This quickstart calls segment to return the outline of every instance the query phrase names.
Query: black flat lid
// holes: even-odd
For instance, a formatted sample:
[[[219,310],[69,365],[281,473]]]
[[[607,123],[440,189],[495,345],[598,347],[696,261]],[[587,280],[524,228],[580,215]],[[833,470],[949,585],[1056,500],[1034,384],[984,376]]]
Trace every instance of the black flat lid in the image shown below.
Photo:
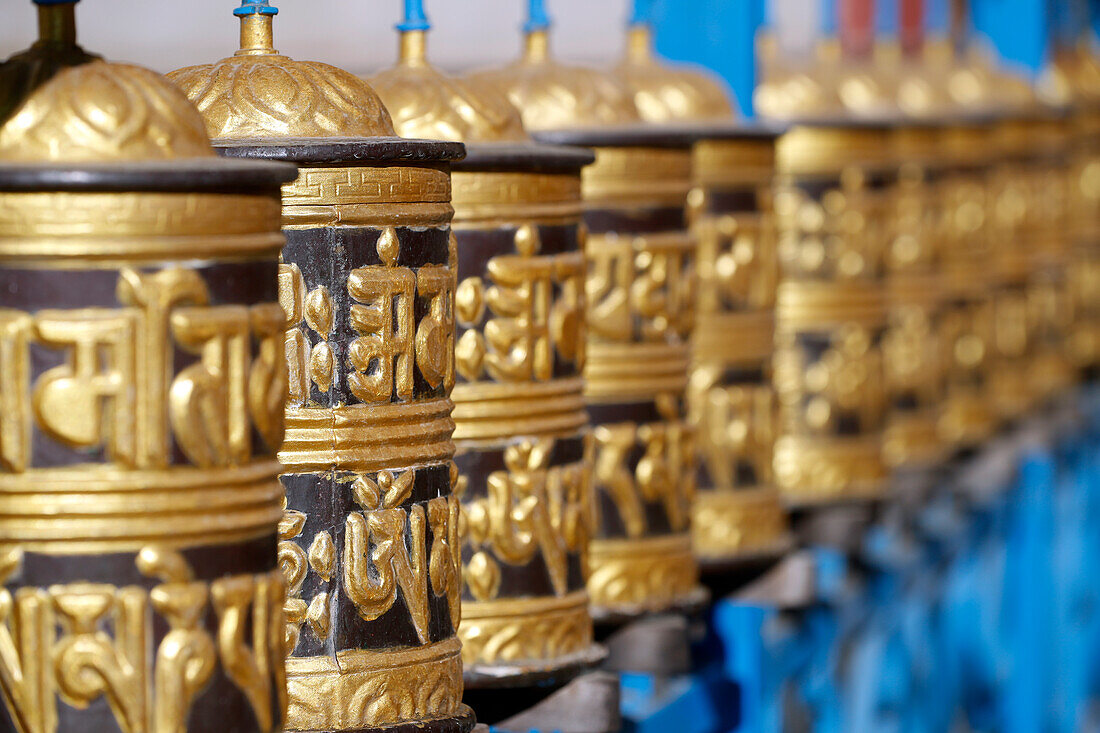
[[[463,171],[542,172],[578,172],[581,168],[594,162],[595,156],[589,149],[578,147],[532,143],[470,143],[466,145],[467,157],[454,165],[454,170]]]
[[[329,138],[264,138],[231,140],[215,139],[213,145],[220,155],[232,158],[246,158],[287,161],[299,164],[341,164],[360,163],[367,164],[434,163],[460,160],[466,155],[463,143],[398,138],[394,137],[348,138],[333,137]]]
[[[183,192],[192,191],[265,189],[276,188],[297,178],[297,167],[287,163],[209,158],[196,159],[106,163],[0,163],[0,191],[100,191]]]

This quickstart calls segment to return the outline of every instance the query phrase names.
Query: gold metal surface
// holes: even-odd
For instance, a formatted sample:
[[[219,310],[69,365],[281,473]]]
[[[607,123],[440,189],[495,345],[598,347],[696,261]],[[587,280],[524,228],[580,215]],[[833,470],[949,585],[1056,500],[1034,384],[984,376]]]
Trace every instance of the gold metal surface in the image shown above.
[[[884,280],[884,259],[888,239],[891,198],[888,139],[885,129],[852,127],[842,124],[798,127],[780,138],[777,153],[778,187],[775,200],[779,229],[780,282],[777,293],[774,381],[779,403],[779,424],[774,461],[775,481],[789,503],[810,503],[870,498],[882,491],[885,472],[880,448],[886,413],[882,344],[889,303]],[[848,140],[854,154],[841,154]]]
[[[401,52],[398,65],[371,77],[368,81],[381,97],[392,118],[397,133],[408,138],[435,139],[469,142],[524,142],[529,140],[518,111],[500,92],[487,85],[472,85],[458,78],[447,76],[431,65],[426,56],[426,33],[422,31],[404,31],[401,36]]]
[[[176,730],[193,715],[223,712],[207,693],[237,695],[252,726],[261,731],[281,730],[286,702],[283,658],[285,581],[272,556],[249,561],[242,547],[270,540],[282,513],[274,452],[282,439],[286,375],[281,353],[284,313],[262,284],[226,304],[223,283],[209,271],[226,266],[273,274],[281,243],[275,185],[230,194],[141,190],[157,185],[153,171],[171,166],[219,176],[200,116],[166,79],[138,67],[93,61],[62,70],[33,93],[0,129],[0,160],[60,169],[92,163],[77,175],[106,171],[148,181],[87,192],[42,190],[0,195],[0,265],[13,284],[0,311],[0,473],[0,684],[9,717],[18,729],[45,733],[81,725],[81,712],[95,705],[121,730]],[[186,553],[196,549],[231,558],[216,576]],[[44,557],[66,570],[64,580],[41,570]],[[66,721],[58,713],[65,706],[77,714]],[[82,285],[65,293],[64,278]],[[43,33],[59,31],[46,21]]]
[[[300,167],[299,178],[283,187],[282,223],[290,242],[279,270],[279,293],[286,314],[281,326],[289,387],[285,408],[287,433],[279,455],[285,499],[277,552],[288,583],[286,618],[289,730],[355,730],[465,718],[460,643],[454,632],[461,619],[462,570],[453,435],[455,244],[450,228],[452,216],[449,161],[408,161],[398,149],[382,160],[316,160]],[[270,14],[243,16],[240,51],[218,63],[181,69],[171,75],[203,113],[208,131],[222,144],[272,142],[294,147],[304,139],[353,145],[396,134],[389,114],[368,82],[326,64],[291,60],[273,50]],[[418,236],[435,252],[425,264],[411,254]],[[345,236],[349,245],[329,244]]]
[[[139,67],[122,64],[95,61],[60,71],[21,105],[0,129],[0,160],[18,162],[118,162],[213,157],[205,132],[201,118],[183,96],[160,75]]]
[[[210,137],[217,139],[243,139],[273,137],[354,137],[393,136],[395,132],[390,116],[374,91],[366,82],[345,71],[323,63],[294,60],[280,54],[273,47],[272,15],[256,14],[243,17],[241,27],[241,49],[234,55],[216,63],[183,68],[167,75],[199,109]]]
[[[652,30],[646,25],[635,25],[630,28],[625,56],[615,69],[615,73],[633,97],[635,107],[643,120],[652,123],[695,121],[729,121],[734,115],[729,93],[717,76],[701,68],[680,68],[659,61],[653,54]]]
[[[482,71],[469,76],[468,80],[475,90],[486,86],[504,93],[521,113],[524,125],[528,132],[540,130],[619,125],[639,122],[638,113],[628,92],[610,75],[585,67],[563,65],[552,59],[549,50],[549,37],[547,31],[541,30],[528,33],[522,58],[510,66],[497,70]]]

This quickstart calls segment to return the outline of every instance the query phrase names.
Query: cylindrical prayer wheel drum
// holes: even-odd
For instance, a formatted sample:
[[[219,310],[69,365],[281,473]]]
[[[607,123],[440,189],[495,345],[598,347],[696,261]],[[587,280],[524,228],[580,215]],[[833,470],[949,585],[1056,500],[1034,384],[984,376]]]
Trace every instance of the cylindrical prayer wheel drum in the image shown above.
[[[282,351],[284,320],[277,293],[280,184],[294,177],[293,166],[216,159],[197,112],[167,80],[145,69],[88,59],[45,78],[16,105],[0,131],[0,570],[0,686],[3,690],[0,729],[24,731],[281,730],[286,706],[283,606],[286,585],[276,559],[277,528],[282,514],[276,451],[282,440],[286,373]]]
[[[454,235],[457,242],[455,435],[463,569],[463,621],[459,628],[467,689],[526,687],[559,683],[600,661],[604,651],[595,645],[585,586],[588,545],[593,523],[590,437],[581,384],[585,350],[585,273],[580,170],[594,158],[587,150],[537,145],[526,135],[519,114],[499,92],[445,76],[427,63],[423,31],[404,31],[400,64],[372,78],[400,134],[460,140],[468,144],[468,158],[455,164],[453,176]]]
[[[642,126],[626,91],[611,74],[557,64],[549,55],[547,29],[537,22],[527,34],[525,58],[504,69],[476,74],[472,80],[503,92],[522,113],[525,126],[541,142],[585,147],[595,151],[596,161],[582,171],[587,270],[587,353],[584,365],[584,399],[592,427],[596,528],[590,545],[588,591],[594,618],[614,623],[647,613],[693,607],[705,598],[692,552],[689,527],[695,468],[685,400],[690,359],[691,303],[695,245],[686,225],[686,200],[691,184],[691,136]]]
[[[774,380],[779,406],[778,436],[775,444],[774,473],[777,485],[789,504],[800,505],[872,500],[882,496],[886,476],[881,447],[886,414],[881,342],[888,320],[883,265],[893,172],[890,165],[888,127],[840,119],[797,124],[779,140],[777,148],[777,189],[775,203],[779,233],[777,249],[781,275],[777,293]]]
[[[695,434],[699,465],[692,519],[693,548],[702,566],[717,569],[737,561],[782,553],[789,545],[787,517],[772,478],[772,449],[776,431],[777,405],[771,380],[778,267],[772,189],[778,129],[730,125],[706,131],[693,150],[693,188],[689,200],[689,215],[698,246],[692,372],[688,390],[691,421]]]
[[[1087,374],[1094,375],[1100,365],[1100,99],[1085,99],[1073,118],[1070,177],[1068,194],[1069,202],[1070,264],[1068,276],[1068,283],[1076,315],[1070,336],[1071,354],[1075,364]]]
[[[689,422],[696,438],[697,492],[692,507],[693,550],[703,569],[723,577],[744,561],[756,566],[779,557],[790,545],[786,513],[770,477],[776,406],[771,381],[777,264],[771,187],[774,170],[774,150],[779,128],[749,125],[735,119],[730,96],[722,81],[700,68],[674,65],[654,55],[651,28],[642,20],[630,26],[626,54],[614,71],[632,96],[641,118],[652,124],[679,127],[695,141],[692,156],[692,190],[689,195],[689,225],[697,243],[697,289],[693,299],[695,315],[688,397]]]
[[[389,116],[370,87],[355,76],[323,64],[293,61],[271,50],[271,15],[245,15],[242,35],[249,51],[211,65],[180,70],[172,75],[198,105],[223,156],[293,160],[301,166],[298,179],[284,186],[282,220],[287,240],[280,270],[280,297],[287,315],[282,328],[290,376],[286,440],[279,454],[286,504],[280,529],[279,558],[288,580],[287,631],[288,731],[469,731],[473,716],[462,703],[462,660],[456,629],[460,621],[461,565],[453,433],[455,243],[451,232],[450,163],[464,154],[461,144],[395,139]]]
[[[543,141],[588,147],[595,151],[596,162],[581,173],[587,238],[587,348],[584,396],[594,436],[594,483],[597,523],[590,549],[588,591],[596,618],[623,618],[645,613],[694,607],[704,598],[691,548],[690,519],[696,469],[692,433],[687,421],[686,391],[690,367],[695,244],[686,220],[686,201],[691,185],[691,135],[637,127],[537,133]]]
[[[1070,353],[1070,337],[1075,319],[1074,306],[1069,279],[1069,264],[1071,251],[1069,170],[1071,161],[1070,120],[1062,109],[1041,109],[1030,126],[1029,142],[1031,153],[1025,165],[1025,174],[1029,180],[1027,210],[1024,222],[1025,247],[1029,255],[1028,318],[1034,332],[1034,351],[1027,377],[1041,399],[1052,399],[1073,385],[1077,374]]]
[[[938,420],[944,393],[944,356],[940,338],[944,295],[940,267],[940,210],[936,187],[942,171],[938,125],[930,121],[907,120],[892,135],[892,157],[898,163],[897,184],[892,199],[892,218],[885,253],[888,313],[883,346],[888,413],[883,445],[884,460],[893,469],[928,469],[943,457],[943,445],[938,434]]]
[[[993,353],[995,340],[994,295],[1001,279],[991,242],[993,196],[988,188],[989,168],[995,154],[991,125],[987,119],[977,118],[953,118],[944,128],[940,144],[945,160],[943,173],[937,185],[941,209],[940,246],[945,299],[941,340],[945,353],[946,396],[940,419],[940,438],[953,449],[970,449],[988,437],[995,428],[994,389],[989,377],[1001,369]]]

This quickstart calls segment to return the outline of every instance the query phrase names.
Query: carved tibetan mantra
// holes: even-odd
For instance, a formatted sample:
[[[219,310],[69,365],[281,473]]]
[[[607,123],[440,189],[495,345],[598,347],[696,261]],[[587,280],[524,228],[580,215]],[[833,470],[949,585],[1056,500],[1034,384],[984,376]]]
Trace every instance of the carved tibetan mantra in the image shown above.
[[[941,342],[945,351],[945,399],[940,418],[940,437],[951,449],[964,450],[971,448],[989,436],[995,427],[994,387],[990,377],[1002,369],[994,355],[994,339],[1000,339],[1003,349],[1005,334],[996,332],[995,308],[1002,309],[1005,283],[999,270],[992,246],[992,195],[988,186],[992,150],[990,125],[981,119],[958,119],[950,121],[943,131],[941,149],[947,158],[938,185],[941,209],[941,263],[945,296]]]
[[[694,430],[699,464],[692,516],[693,549],[704,568],[711,564],[780,551],[787,545],[787,517],[772,479],[772,453],[777,415],[771,379],[775,298],[778,274],[772,194],[776,133],[762,129],[736,128],[732,123],[724,135],[713,130],[693,148],[693,174],[696,184],[689,197],[689,211],[698,245],[692,372],[688,390],[691,423]]]
[[[289,375],[286,440],[280,453],[287,507],[280,528],[279,558],[287,577],[289,730],[372,730],[409,722],[439,731],[469,730],[473,720],[462,704],[462,664],[456,631],[460,618],[461,569],[453,433],[455,243],[451,232],[450,161],[462,154],[461,144],[387,139],[341,141],[285,140],[264,145],[218,142],[224,155],[289,159],[301,165],[299,179],[283,188],[285,246],[279,273]]]
[[[1068,191],[1069,202],[1070,262],[1068,282],[1076,316],[1070,336],[1071,352],[1075,365],[1093,377],[1100,366],[1100,108],[1094,98],[1079,108],[1073,120],[1070,177]]]
[[[779,425],[774,458],[775,481],[789,503],[799,505],[880,497],[885,478],[881,449],[885,412],[882,342],[887,316],[883,272],[891,184],[886,149],[886,127],[839,122],[797,125],[780,139],[777,149],[778,186],[775,205],[779,229],[780,282],[777,295],[774,382],[779,402]]]
[[[695,468],[691,432],[687,424],[685,395],[690,357],[691,305],[695,244],[687,230],[685,201],[690,187],[691,139],[654,130],[608,128],[602,131],[538,133],[541,140],[594,147],[597,161],[582,172],[587,239],[587,353],[584,370],[586,403],[593,430],[596,533],[590,545],[588,590],[596,620],[688,606],[700,600],[697,566],[691,552],[689,527]]]
[[[454,173],[455,230],[458,252],[455,430],[458,492],[462,502],[463,622],[459,629],[468,686],[487,687],[515,684],[514,679],[555,678],[586,667],[597,658],[585,586],[588,545],[594,522],[591,477],[592,448],[582,391],[582,373],[585,351],[585,280],[580,169],[593,158],[587,151],[526,145],[474,144]]]
[[[944,393],[944,353],[940,342],[944,293],[940,268],[940,241],[941,212],[936,187],[942,171],[939,126],[931,122],[909,121],[894,132],[892,157],[899,163],[897,186],[892,198],[892,217],[886,240],[885,261],[888,307],[887,326],[883,346],[888,412],[883,447],[884,460],[890,468],[929,468],[941,459],[943,450],[938,431],[939,414]]]
[[[0,131],[0,542],[0,729],[40,733],[84,731],[280,730],[285,710],[283,576],[276,563],[276,529],[281,513],[276,450],[282,439],[286,379],[282,353],[284,315],[278,301],[279,184],[293,177],[293,167],[215,159],[197,114],[170,85],[151,71],[96,61],[60,72],[37,90]]]

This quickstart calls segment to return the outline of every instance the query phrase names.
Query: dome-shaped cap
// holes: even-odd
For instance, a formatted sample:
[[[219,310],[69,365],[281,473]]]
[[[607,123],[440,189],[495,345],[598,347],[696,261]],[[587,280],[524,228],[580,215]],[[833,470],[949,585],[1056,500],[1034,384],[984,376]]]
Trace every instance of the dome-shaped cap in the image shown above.
[[[480,72],[467,77],[469,82],[476,90],[486,86],[504,94],[521,113],[524,125],[529,132],[573,128],[585,128],[637,124],[640,119],[629,93],[612,74],[583,67],[562,65],[554,61],[549,54],[547,29],[541,28],[527,31],[525,55],[517,62],[505,68]]]
[[[401,56],[397,65],[370,78],[369,83],[375,89],[390,112],[397,134],[409,138],[447,140],[463,142],[525,142],[529,140],[519,112],[500,91],[485,85],[475,87],[459,79],[443,74],[427,61],[425,51],[425,30],[403,30],[401,40]]]
[[[652,34],[648,25],[636,24],[630,28],[627,57],[616,69],[616,74],[632,96],[639,115],[645,122],[662,123],[684,121],[727,121],[735,115],[728,91],[718,77],[702,68],[679,67],[660,62],[652,53]]]
[[[61,3],[38,0],[39,38],[31,48],[12,57],[0,67],[0,160],[13,163],[108,163],[213,157],[213,153],[197,111],[167,79],[151,71],[127,64],[108,63],[82,49],[76,41],[75,0]]]
[[[0,129],[0,159],[11,161],[88,162],[140,161],[209,157],[213,155],[200,115],[181,93],[165,78],[151,71],[131,65],[94,61],[89,63],[61,70],[32,94]]]
[[[242,7],[234,12],[241,17],[241,49],[234,55],[216,63],[179,69],[168,75],[200,110],[210,136],[217,139],[348,137],[394,136],[395,132],[389,115],[375,91],[363,80],[348,72],[324,63],[293,60],[278,53],[273,46],[272,17],[277,11],[264,0],[242,0]]]

